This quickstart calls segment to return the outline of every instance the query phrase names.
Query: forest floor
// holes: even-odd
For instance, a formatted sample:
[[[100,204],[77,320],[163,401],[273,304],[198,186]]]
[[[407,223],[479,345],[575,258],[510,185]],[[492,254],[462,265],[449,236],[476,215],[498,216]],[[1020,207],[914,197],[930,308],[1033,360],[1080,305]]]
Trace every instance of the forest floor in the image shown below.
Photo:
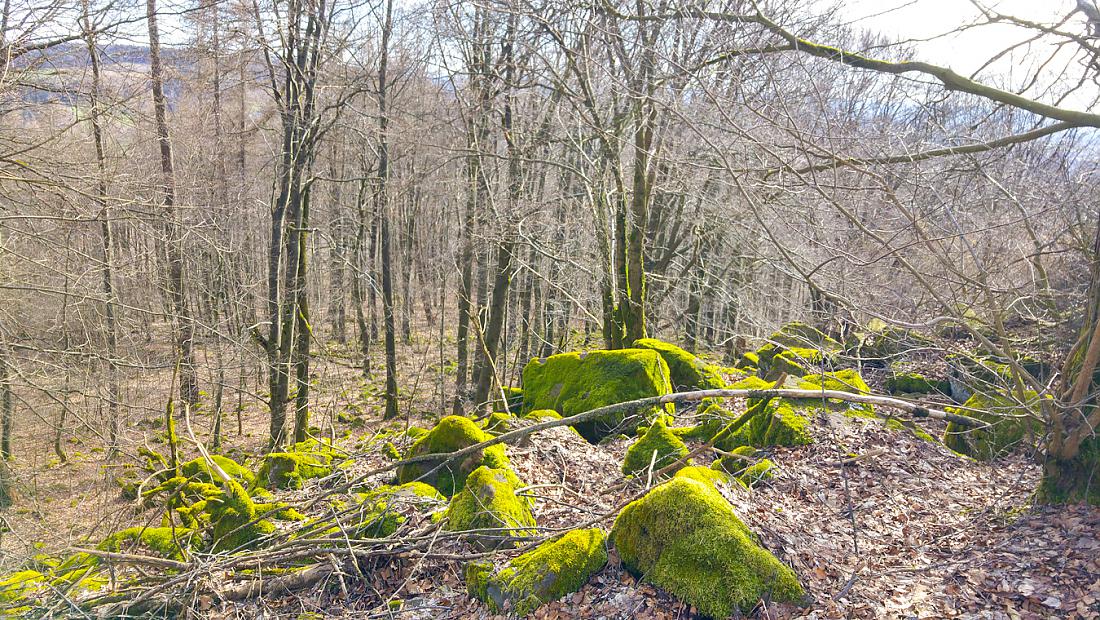
[[[849,417],[819,409],[813,428],[814,444],[770,452],[779,470],[769,483],[751,490],[733,484],[719,488],[762,544],[796,571],[812,600],[808,606],[762,605],[754,613],[765,618],[1100,618],[1100,509],[1081,506],[1053,508],[1031,506],[1030,497],[1038,481],[1039,465],[1023,454],[983,464],[961,456],[906,429],[887,428],[881,420]],[[210,618],[264,617],[493,618],[483,604],[467,596],[462,576],[465,562],[482,554],[458,538],[440,538],[428,555],[379,563],[350,583],[334,577],[316,587],[292,593],[272,591],[240,603],[204,603],[201,613]],[[111,487],[98,449],[71,456],[69,463],[46,466],[45,447],[19,468],[25,500],[6,516],[9,532],[1,541],[7,566],[38,550],[55,552],[141,520]],[[645,492],[644,481],[625,481],[620,468],[629,441],[624,438],[594,447],[564,427],[536,434],[527,445],[510,445],[507,452],[519,477],[532,487],[540,535],[583,526],[609,528],[620,507]],[[672,619],[696,616],[673,597],[625,572],[612,551],[610,563],[578,592],[540,608],[532,618]],[[338,365],[324,371],[318,411],[325,407],[321,430],[336,436],[351,428],[335,419],[335,411],[356,409],[367,422],[343,442],[355,462],[337,477],[308,482],[304,489],[279,495],[284,502],[301,503],[343,480],[390,464],[375,438],[378,400],[370,387],[365,395],[352,370]],[[440,398],[429,369],[402,423],[432,426]],[[250,408],[238,437],[233,415],[226,419],[228,445],[252,453],[262,445],[265,418]],[[920,422],[935,437],[944,429],[936,422]],[[392,471],[369,481],[380,485],[391,481]],[[195,420],[204,438],[209,418]],[[493,554],[499,564],[517,551]],[[744,409],[744,401],[730,401],[733,412]],[[26,431],[22,441],[33,442],[33,433]]]

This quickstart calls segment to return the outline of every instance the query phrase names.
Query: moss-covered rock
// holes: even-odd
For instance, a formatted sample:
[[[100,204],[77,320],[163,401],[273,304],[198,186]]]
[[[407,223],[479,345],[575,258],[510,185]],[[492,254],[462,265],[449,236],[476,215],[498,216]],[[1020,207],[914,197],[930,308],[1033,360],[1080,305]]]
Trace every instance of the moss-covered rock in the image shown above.
[[[948,378],[952,398],[957,402],[964,402],[976,393],[1004,393],[1014,388],[1015,376],[1009,365],[985,357],[961,353],[947,355]]]
[[[792,377],[800,377],[806,375],[811,367],[820,367],[825,359],[824,353],[818,349],[796,348],[790,348],[779,352],[772,356],[765,370],[763,366],[759,371],[763,371],[763,378],[769,381],[775,381],[782,373]]]
[[[748,351],[741,355],[741,356],[736,363],[736,367],[750,373],[755,373],[760,365],[760,355],[755,351]]]
[[[990,425],[983,428],[967,428],[950,421],[945,431],[943,443],[956,452],[982,460],[988,460],[1004,455],[1015,448],[1034,447],[1042,430],[1039,418],[1039,396],[1033,391],[1027,391],[1024,395],[1024,404],[1003,394],[974,393],[961,408],[948,407],[946,411],[978,419]]]
[[[871,321],[865,329],[858,333],[848,352],[851,356],[859,358],[864,365],[882,367],[912,351],[932,344],[929,339],[913,331],[889,325],[878,319]]]
[[[255,474],[248,468],[229,458],[219,455],[212,455],[212,460],[230,477],[247,486],[251,486],[255,480]],[[185,463],[180,466],[180,475],[202,482],[211,483],[215,482],[216,476],[205,459],[201,457]]]
[[[523,389],[516,387],[502,387],[504,397],[503,401],[498,392],[494,392],[494,399],[492,403],[493,410],[498,411],[508,412],[514,415],[519,414],[523,408]]]
[[[410,482],[399,486],[385,485],[369,491],[354,494],[358,509],[349,517],[355,524],[346,530],[349,536],[356,538],[382,538],[390,536],[407,520],[406,511],[410,509],[420,512],[442,507],[447,499],[433,487],[421,482]]]
[[[717,445],[721,449],[729,451],[741,446],[767,447],[774,446],[785,446],[790,447],[809,444],[813,442],[809,429],[811,422],[808,411],[786,399],[773,399],[761,410],[753,414],[749,421],[740,427],[739,431]]]
[[[500,412],[493,412],[484,422],[484,430],[492,436],[496,436],[513,430],[514,423],[516,419],[515,416]]]
[[[688,439],[693,439],[706,442],[716,435],[724,428],[736,420],[737,416],[723,407],[715,403],[710,403],[700,409],[690,418],[696,423],[692,426],[687,428],[674,428],[669,430],[678,436]]]
[[[222,483],[223,495],[215,502],[208,504],[207,510],[210,515],[210,521],[213,525],[212,534],[212,550],[217,551],[237,551],[255,547],[262,537],[274,532],[275,527],[269,519],[256,519],[259,515],[256,504],[241,485],[234,481]]]
[[[528,412],[522,416],[523,419],[527,419],[536,422],[541,422],[549,420],[555,420],[562,419],[562,416],[556,411],[548,409],[541,409],[539,410],[535,410]]]
[[[664,421],[659,418],[649,428],[644,435],[630,446],[626,453],[622,467],[624,475],[634,475],[647,471],[652,463],[654,472],[659,470],[686,456],[689,450],[682,440],[669,430]]]
[[[155,555],[160,557],[183,561],[199,539],[193,529],[174,527],[132,527],[121,530],[110,535],[97,546],[100,551],[119,552],[136,547],[144,555]]]
[[[605,535],[600,529],[577,529],[543,543],[534,549],[515,558],[499,573],[494,574],[490,563],[471,563],[466,569],[467,588],[470,595],[486,603],[493,613],[509,612],[521,617],[531,613],[544,604],[581,589],[593,574],[601,570],[608,560]]]
[[[917,394],[938,393],[947,395],[951,394],[951,386],[949,381],[929,378],[922,374],[915,372],[896,371],[887,378],[885,388],[889,394]]]
[[[793,571],[760,546],[754,536],[735,514],[732,507],[713,486],[681,476],[657,486],[646,495],[625,507],[616,519],[611,534],[611,539],[626,568],[643,579],[664,589],[712,618],[727,618],[739,610],[748,613],[764,596],[779,602],[799,601],[803,596],[803,591]]]
[[[448,531],[463,532],[471,531],[471,542],[483,548],[493,548],[512,543],[517,539],[534,534],[535,521],[530,500],[518,497],[515,491],[524,486],[510,469],[502,468],[496,469],[480,466],[468,475],[464,489],[454,496],[445,514],[446,522],[443,528]]]
[[[324,477],[332,473],[338,453],[331,444],[311,439],[296,444],[287,452],[275,452],[265,455],[260,468],[256,475],[255,486],[272,489],[301,488],[305,480]]]
[[[821,331],[807,324],[800,322],[792,322],[784,325],[768,338],[770,342],[787,349],[814,349],[832,351],[837,351],[842,348],[841,344]]]
[[[769,459],[763,458],[757,450],[751,446],[742,446],[712,463],[711,468],[729,475],[746,487],[751,488],[774,477],[775,464]]]
[[[449,497],[462,490],[468,475],[482,465],[492,469],[508,467],[504,444],[497,444],[442,465],[443,458],[406,464],[397,469],[398,483],[421,481],[434,487],[444,495]],[[411,447],[406,458],[431,454],[448,454],[490,440],[491,436],[469,419],[461,416],[446,416],[431,431],[417,439]]]
[[[805,375],[797,386],[802,389],[848,392],[848,393],[870,395],[870,389],[857,370],[851,369],[844,369],[839,371]],[[837,399],[827,399],[826,406],[831,409],[844,411],[857,415],[874,416],[874,406],[866,403],[853,403]],[[803,399],[799,402],[808,402],[815,405],[821,405],[820,399]]]
[[[728,475],[723,471],[712,468],[695,465],[683,467],[674,474],[673,478],[687,478],[713,485],[719,483],[728,483],[730,479]]]
[[[670,394],[672,390],[668,366],[658,352],[648,349],[624,349],[620,350],[565,353],[530,361],[523,371],[524,412],[542,409],[552,409],[567,417],[602,407],[643,398]],[[610,435],[630,432],[643,421],[651,419],[662,412],[673,413],[672,405],[648,407],[640,411],[615,413],[577,424],[575,428],[588,441],[595,443]]]
[[[29,611],[29,606],[33,601],[33,597],[42,589],[46,587],[48,582],[45,575],[35,570],[23,570],[9,574],[0,580],[0,613],[20,613],[24,611]]]
[[[650,349],[659,353],[669,367],[671,383],[676,390],[710,389],[722,389],[725,384],[718,367],[704,362],[693,354],[675,345],[654,338],[643,338],[635,341],[632,346],[641,349]]]

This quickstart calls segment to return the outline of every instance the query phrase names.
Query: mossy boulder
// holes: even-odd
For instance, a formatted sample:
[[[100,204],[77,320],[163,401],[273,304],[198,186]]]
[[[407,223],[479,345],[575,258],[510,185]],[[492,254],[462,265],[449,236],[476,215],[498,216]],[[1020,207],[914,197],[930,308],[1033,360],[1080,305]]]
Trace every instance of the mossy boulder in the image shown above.
[[[696,423],[688,428],[678,428],[670,429],[673,433],[687,439],[694,439],[702,441],[708,441],[716,435],[724,428],[736,420],[737,416],[723,407],[715,403],[710,403],[700,409],[690,418]]]
[[[274,532],[276,528],[269,519],[256,519],[261,514],[257,509],[257,505],[240,484],[234,481],[222,483],[223,496],[207,507],[213,527],[212,534],[212,550],[217,551],[235,551],[253,548],[259,543],[260,539]]]
[[[824,352],[816,349],[798,348],[791,348],[778,352],[770,358],[766,367],[762,366],[758,371],[763,373],[762,377],[769,381],[775,381],[783,374],[793,377],[801,377],[810,372],[810,368],[819,367],[823,365],[825,358]]]
[[[211,458],[225,474],[247,486],[251,486],[255,480],[255,475],[250,469],[227,457],[214,454]],[[213,483],[217,477],[214,473],[205,459],[201,457],[180,465],[180,475],[202,482]]]
[[[535,410],[528,412],[522,416],[522,418],[536,422],[541,422],[549,420],[557,420],[563,417],[556,411],[548,409],[541,409],[539,410]]]
[[[609,405],[673,393],[668,365],[657,351],[646,349],[623,349],[621,350],[564,353],[530,361],[523,370],[524,412],[542,409],[552,409],[567,417]],[[674,413],[674,408],[670,405],[654,406],[631,412],[622,411],[579,423],[573,427],[587,440],[595,444],[609,435],[632,432],[642,421],[649,420],[662,413]]]
[[[676,390],[720,389],[725,387],[725,383],[717,366],[705,363],[693,354],[675,345],[654,338],[644,338],[633,341],[634,348],[655,350],[669,366],[671,383]]]
[[[767,447],[774,446],[783,446],[790,447],[811,444],[813,440],[809,430],[811,425],[810,412],[796,403],[783,399],[772,399],[760,411],[752,412],[754,404],[750,399],[750,411],[745,414],[752,417],[734,433],[724,440],[720,440],[716,446],[721,449],[729,451],[741,446]]]
[[[265,455],[260,468],[256,475],[254,486],[272,489],[301,488],[306,480],[320,478],[331,474],[334,468],[334,461],[339,456],[336,450],[328,443],[312,439],[294,444],[291,449],[284,452],[275,452]]]
[[[769,459],[762,457],[757,449],[750,446],[742,446],[712,463],[711,468],[729,475],[746,487],[753,487],[774,477],[775,464]]]
[[[833,352],[838,351],[843,347],[840,343],[823,332],[805,323],[799,322],[792,322],[784,325],[769,337],[768,341],[789,350],[798,348],[826,350]]]
[[[470,595],[486,603],[493,613],[510,613],[523,617],[533,612],[540,606],[581,589],[593,574],[602,569],[607,562],[606,535],[600,529],[580,529],[570,531],[554,539],[548,541],[510,561],[504,569],[494,575],[492,563],[474,563],[468,565],[465,571],[468,591]]]
[[[688,448],[678,436],[669,430],[663,419],[658,418],[648,429],[645,434],[631,445],[627,450],[622,467],[623,475],[636,475],[647,471],[652,463],[654,472],[659,470],[688,455]]]
[[[442,507],[447,499],[433,487],[421,482],[410,482],[399,486],[385,485],[369,491],[354,494],[357,509],[349,519],[355,524],[346,530],[349,536],[359,538],[383,538],[393,535],[399,526],[407,520],[407,513],[410,509],[416,512],[422,512]]]
[[[864,365],[882,367],[912,351],[933,344],[929,339],[913,331],[889,325],[878,319],[871,321],[865,329],[858,333],[851,348],[848,352],[851,356],[859,358]]]
[[[763,598],[781,602],[794,602],[803,598],[803,590],[793,572],[759,544],[756,538],[737,516],[728,501],[711,485],[686,477],[678,477],[657,486],[642,498],[627,505],[616,518],[610,537],[626,568],[643,579],[666,590],[703,614],[715,618],[726,618],[739,611],[747,614]]]
[[[951,386],[949,381],[929,378],[922,374],[915,372],[896,371],[887,378],[885,385],[887,392],[894,395],[907,394],[921,394],[938,393],[947,395],[951,394]]]
[[[180,527],[130,527],[111,534],[97,546],[98,550],[113,552],[129,551],[134,548],[138,548],[141,554],[157,556],[182,561],[199,539],[194,530]]]
[[[523,407],[523,389],[516,387],[502,387],[504,398],[502,399],[499,392],[494,392],[494,398],[492,405],[493,410],[498,411],[508,412],[514,415],[519,413]]]
[[[945,431],[943,443],[956,452],[982,460],[989,460],[1006,454],[1013,449],[1034,447],[1042,430],[1042,425],[1039,418],[1039,398],[1035,391],[1027,391],[1024,395],[1022,404],[1014,398],[1001,394],[974,393],[961,408],[949,407],[946,411],[975,418],[990,425],[983,428],[967,428],[950,421]]]
[[[507,413],[499,412],[493,412],[484,422],[484,429],[489,435],[496,436],[508,432],[513,429],[516,417]]]
[[[0,613],[19,613],[30,610],[29,605],[33,604],[33,598],[38,592],[47,586],[48,580],[41,572],[33,570],[22,570],[10,574],[0,579]]]
[[[799,389],[835,391],[866,395],[871,393],[870,389],[858,371],[850,368],[837,371],[805,375],[798,385]],[[854,415],[870,417],[874,415],[874,406],[866,403],[856,403],[835,399],[828,399],[825,404],[828,409],[844,411]],[[800,402],[821,405],[821,399],[800,399]]]
[[[494,469],[481,465],[468,475],[464,488],[454,496],[446,513],[445,531],[470,532],[470,541],[483,548],[490,549],[514,543],[517,539],[533,535],[536,524],[532,511],[532,503],[529,499],[517,497],[516,493],[523,485],[511,469],[502,468]]]
[[[443,458],[411,463],[401,466],[397,472],[398,483],[421,481],[434,487],[444,495],[449,497],[462,490],[468,475],[478,467],[485,466],[492,469],[509,467],[504,444],[496,444],[462,458],[442,464]],[[446,416],[432,430],[418,438],[410,448],[406,458],[432,454],[445,455],[490,440],[491,436],[469,419],[461,416]]]
[[[695,465],[683,467],[674,474],[673,478],[687,478],[713,485],[719,483],[728,483],[730,478],[725,472],[712,468]]]
[[[947,355],[948,378],[952,398],[957,402],[964,402],[977,393],[1004,393],[1014,388],[1015,376],[1009,365],[986,357],[961,353]]]

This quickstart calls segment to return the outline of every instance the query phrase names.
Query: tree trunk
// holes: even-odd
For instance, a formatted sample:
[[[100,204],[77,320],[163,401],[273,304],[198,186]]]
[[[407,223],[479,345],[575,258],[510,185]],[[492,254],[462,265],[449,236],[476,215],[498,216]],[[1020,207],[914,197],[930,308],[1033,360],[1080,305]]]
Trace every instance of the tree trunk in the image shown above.
[[[158,33],[156,0],[146,0],[149,44],[150,79],[154,110],[155,132],[160,155],[162,202],[166,210],[163,226],[168,260],[168,290],[174,314],[176,349],[180,367],[180,399],[191,406],[199,401],[198,387],[193,355],[194,324],[186,303],[183,243],[180,233],[179,214],[175,204],[176,190],[171,143],[166,118],[167,105],[163,86],[164,82]]]
[[[398,416],[398,388],[396,374],[396,343],[391,256],[391,243],[389,225],[387,182],[389,171],[387,93],[388,89],[387,74],[389,43],[392,30],[392,18],[393,0],[387,0],[382,33],[378,96],[379,123],[378,127],[379,141],[379,163],[378,174],[377,207],[380,220],[382,286],[385,341],[386,389],[384,419],[392,419]]]

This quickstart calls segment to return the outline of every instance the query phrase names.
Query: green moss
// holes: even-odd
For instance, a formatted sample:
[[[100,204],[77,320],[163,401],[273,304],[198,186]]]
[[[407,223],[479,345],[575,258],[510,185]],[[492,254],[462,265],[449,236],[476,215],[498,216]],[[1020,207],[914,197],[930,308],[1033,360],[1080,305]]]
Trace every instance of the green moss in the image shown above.
[[[851,369],[846,369],[833,372],[806,375],[798,385],[799,389],[838,391],[856,394],[871,394],[870,389],[857,370]],[[842,410],[854,415],[868,417],[874,417],[874,408],[872,404],[851,403],[837,399],[829,399],[827,403],[828,408],[836,410]],[[820,399],[800,399],[800,402],[809,402],[815,405],[820,405]]]
[[[1077,457],[1070,461],[1061,461],[1049,462],[1044,465],[1044,473],[1036,496],[1038,501],[1048,504],[1063,504],[1083,502],[1093,506],[1100,506],[1100,436],[1094,435],[1082,443]]]
[[[354,516],[356,524],[350,528],[349,535],[354,538],[384,538],[392,535],[407,518],[401,509],[411,507],[418,511],[435,508],[443,504],[446,500],[435,488],[420,482],[412,482],[397,486],[384,485],[371,491],[355,494],[359,509]]]
[[[641,578],[666,590],[709,617],[726,618],[738,611],[748,613],[762,597],[781,602],[798,601],[804,594],[793,571],[757,544],[748,528],[740,521],[729,504],[713,486],[681,476],[658,486],[645,496],[624,508],[614,523],[611,539],[626,567]]]
[[[973,429],[963,427],[953,422],[949,422],[944,435],[944,444],[956,452],[982,460],[988,460],[1002,456],[1011,450],[1022,446],[1031,447],[1036,443],[1042,427],[1037,417],[1039,413],[1039,397],[1033,390],[1024,393],[1025,404],[1021,405],[1016,399],[1000,394],[974,393],[961,408],[948,407],[946,411],[978,419],[989,424],[987,428]]]
[[[567,417],[605,406],[638,399],[669,394],[672,390],[668,365],[656,351],[645,349],[624,349],[620,350],[565,353],[531,361],[523,370],[524,412],[542,409],[552,409]],[[640,411],[614,413],[578,424],[574,427],[586,440],[595,443],[611,435],[631,432],[638,424],[663,412],[674,413],[672,405],[648,407]]]
[[[290,449],[284,452],[275,452],[265,455],[260,468],[256,475],[254,486],[274,489],[301,488],[306,480],[320,478],[331,474],[334,468],[334,462],[340,455],[331,444],[313,439],[309,439],[293,445]]]
[[[274,532],[275,527],[268,519],[253,521],[258,515],[255,503],[242,486],[233,480],[222,485],[223,494],[216,500],[209,502],[207,508],[213,528],[212,534],[213,540],[212,547],[213,551],[234,551],[254,547],[262,537]]]
[[[690,428],[676,429],[669,429],[676,435],[689,439],[694,439],[706,442],[737,418],[734,414],[721,406],[712,403],[700,409],[692,419],[697,423]],[[771,384],[764,382],[767,387]]]
[[[676,390],[710,389],[720,389],[726,386],[717,366],[707,364],[691,353],[675,345],[654,338],[643,338],[635,341],[632,346],[641,349],[650,349],[659,353],[669,367],[671,383]]]
[[[397,448],[392,442],[387,441],[383,445],[382,454],[391,460],[399,460],[401,457],[400,451]]]
[[[674,478],[688,478],[709,484],[728,483],[730,479],[726,473],[715,469],[701,466],[688,466],[681,469],[675,473]]]
[[[783,326],[769,337],[768,341],[789,350],[794,349],[819,349],[831,351],[836,351],[841,349],[840,343],[814,327],[801,322],[792,322]]]
[[[909,432],[919,439],[926,441],[932,442],[936,441],[934,437],[918,425],[910,421],[903,421],[896,418],[889,418],[885,420],[885,427],[892,430]]]
[[[724,442],[720,448],[728,450],[744,445],[749,445],[757,447],[807,445],[813,441],[809,431],[811,422],[801,409],[796,408],[790,401],[779,399],[772,399],[764,410],[753,416],[745,426],[728,441]]]
[[[736,367],[752,372],[755,372],[760,365],[760,357],[758,353],[754,351],[744,352],[737,362]]]
[[[768,389],[774,386],[772,383],[758,376],[748,376],[730,384],[728,389],[738,389],[759,390]]]
[[[490,468],[501,468],[509,465],[503,444],[497,444],[455,461],[440,466],[441,459],[412,463],[401,466],[397,472],[398,482],[405,483],[419,480],[436,488],[445,496],[451,496],[462,489],[470,472],[483,465]],[[491,439],[490,435],[481,429],[470,419],[459,416],[446,416],[431,431],[417,439],[410,449],[407,457],[435,454],[448,454]]]
[[[482,466],[471,472],[462,491],[455,495],[445,515],[446,519],[444,529],[448,531],[464,532],[474,530],[486,530],[479,532],[471,532],[471,541],[484,548],[493,548],[533,534],[536,523],[531,510],[531,502],[516,496],[515,491],[523,485],[510,469],[493,469]]]
[[[498,412],[494,412],[484,421],[484,430],[491,435],[496,436],[510,431],[516,418],[506,413]]]
[[[502,389],[505,399],[501,400],[499,393],[494,392],[494,399],[491,404],[493,410],[509,412],[514,415],[519,413],[523,407],[523,389],[516,387],[503,387]]]
[[[534,549],[515,558],[501,571],[493,576],[491,564],[473,563],[466,567],[467,590],[472,596],[487,603],[493,613],[509,612],[521,617],[528,615],[544,604],[581,589],[593,574],[601,570],[608,560],[605,535],[600,529],[577,529],[543,543]]]
[[[688,455],[688,450],[683,441],[668,429],[663,420],[659,419],[646,431],[645,435],[631,445],[628,449],[621,469],[625,475],[636,475],[648,470],[652,461],[654,472],[661,469]]]
[[[950,382],[943,380],[928,379],[924,375],[914,372],[896,372],[887,378],[885,388],[889,394],[919,394],[932,393],[951,394]]]
[[[427,434],[430,430],[421,427],[415,426],[410,426],[404,433],[407,437],[415,440],[422,436]]]
[[[12,606],[29,603],[31,598],[42,588],[46,585],[47,581],[42,573],[32,570],[23,570],[11,574],[0,580],[0,602],[7,612],[13,612]]]
[[[193,547],[196,540],[195,532],[189,528],[155,527],[132,527],[113,533],[96,547],[102,551],[119,552],[132,545],[138,546],[146,553],[150,552],[158,556],[181,561],[185,559],[189,550]]]
[[[764,458],[746,467],[737,478],[746,486],[751,488],[774,477],[775,464],[769,459]]]
[[[850,352],[860,358],[866,364],[878,366],[884,366],[892,359],[897,358],[912,350],[930,345],[931,341],[917,333],[909,330],[888,325],[880,320],[873,320],[859,336]]]
[[[212,455],[212,460],[229,476],[246,485],[251,485],[255,480],[255,474],[249,469],[229,458],[218,455]],[[200,457],[181,465],[180,469],[181,475],[199,481],[209,483],[215,482],[215,476],[205,459]]]
[[[534,410],[527,413],[522,416],[523,418],[539,422],[550,420],[557,420],[563,417],[556,411],[548,409],[541,409],[539,410]]]
[[[778,353],[772,357],[763,376],[769,381],[775,381],[783,372],[792,377],[799,377],[807,375],[807,365],[820,366],[824,360],[824,355],[821,351],[814,349],[792,348]]]

